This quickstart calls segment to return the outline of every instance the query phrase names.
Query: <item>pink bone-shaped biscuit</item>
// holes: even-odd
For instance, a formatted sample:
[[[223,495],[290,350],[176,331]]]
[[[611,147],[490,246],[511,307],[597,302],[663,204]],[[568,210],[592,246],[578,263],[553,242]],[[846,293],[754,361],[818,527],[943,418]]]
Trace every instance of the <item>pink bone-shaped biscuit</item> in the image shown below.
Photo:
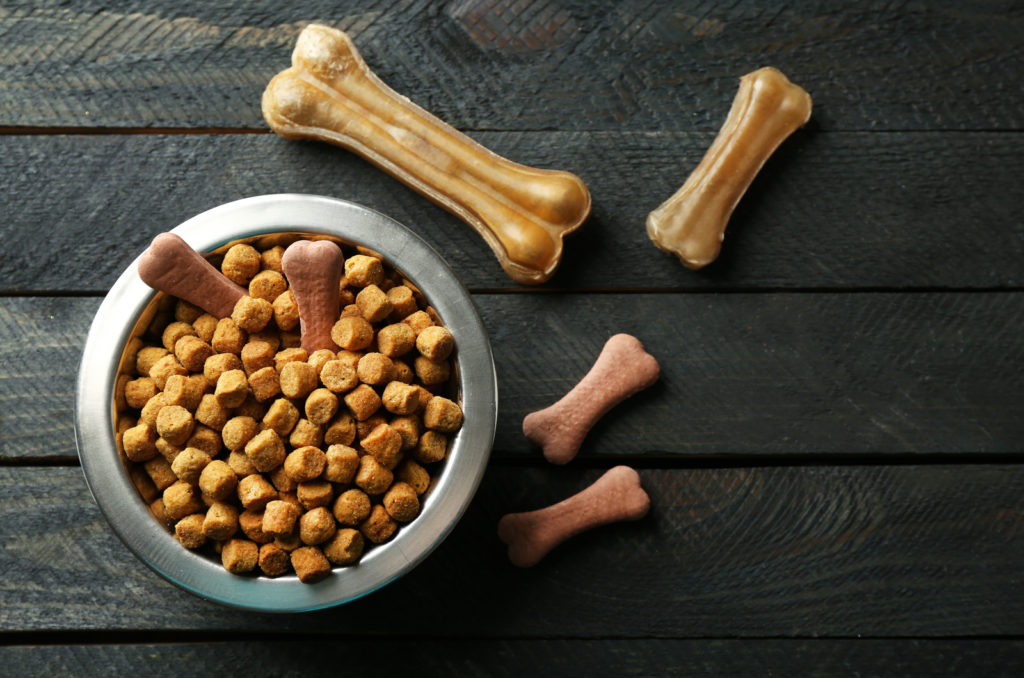
[[[153,288],[184,300],[219,318],[230,317],[236,303],[248,291],[227,278],[179,236],[172,233],[163,233],[156,236],[149,247],[141,256],[138,263],[138,272],[142,281]]]
[[[618,466],[609,470],[590,486],[577,494],[551,506],[530,512],[507,514],[498,523],[498,537],[508,545],[508,558],[517,567],[530,567],[536,564],[555,547],[570,537],[592,528],[615,522],[640,519],[648,512],[650,505],[649,495],[641,488],[639,474],[628,466]]]
[[[340,314],[340,281],[343,274],[344,256],[339,246],[328,240],[313,241],[301,240],[290,245],[282,256],[281,265],[297,304],[300,318],[301,346],[308,352],[323,349],[337,351],[338,347],[331,338],[331,331]]]
[[[544,409],[528,414],[523,420],[523,432],[528,439],[542,447],[545,458],[551,463],[566,464],[575,456],[588,432],[605,413],[618,403],[655,383],[659,377],[660,369],[656,359],[645,351],[640,341],[629,334],[616,334],[608,340],[592,368],[578,384],[556,403]]]

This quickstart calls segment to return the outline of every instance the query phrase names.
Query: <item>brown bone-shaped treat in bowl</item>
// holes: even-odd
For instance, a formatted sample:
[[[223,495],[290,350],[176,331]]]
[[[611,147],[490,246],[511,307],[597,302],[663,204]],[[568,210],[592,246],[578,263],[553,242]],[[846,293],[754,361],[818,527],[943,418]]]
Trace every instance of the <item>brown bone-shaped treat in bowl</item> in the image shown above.
[[[339,246],[327,240],[315,241],[300,240],[289,245],[282,258],[282,267],[296,301],[300,318],[301,344],[303,349],[310,353],[320,349],[336,351],[338,347],[331,338],[331,331],[340,311],[340,281],[343,273],[344,256]]]
[[[162,233],[154,238],[150,246],[142,255],[138,264],[139,277],[150,287],[189,302],[218,318],[229,318],[237,301],[247,294],[247,290],[231,281],[177,235],[172,233]]]
[[[578,228],[591,212],[590,193],[581,179],[569,172],[531,168],[502,158],[390,89],[368,68],[349,37],[342,31],[313,23],[301,32],[293,52],[291,67],[272,78],[263,95],[262,110],[269,127],[285,138],[319,139],[353,151],[464,220],[479,233],[494,252],[506,273],[521,284],[536,284],[548,280],[560,263],[564,236]]]

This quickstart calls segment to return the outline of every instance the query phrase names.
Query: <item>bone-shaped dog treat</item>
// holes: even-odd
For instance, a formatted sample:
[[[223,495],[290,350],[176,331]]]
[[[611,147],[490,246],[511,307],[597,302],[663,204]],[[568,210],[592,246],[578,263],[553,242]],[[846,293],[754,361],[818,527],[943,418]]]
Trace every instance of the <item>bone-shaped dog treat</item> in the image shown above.
[[[494,252],[506,273],[521,284],[544,283],[555,271],[562,255],[563,237],[580,226],[590,213],[591,197],[582,179],[568,172],[537,169],[517,164],[498,156],[390,89],[369,69],[346,33],[322,25],[310,25],[300,34],[292,56],[292,67],[274,76],[263,95],[262,106],[265,119],[274,131],[287,138],[312,138],[336,144],[358,154],[467,222],[481,235]]]
[[[614,522],[639,519],[648,513],[650,502],[649,496],[641,487],[639,474],[628,466],[617,466],[608,471],[589,487],[577,494],[549,507],[531,512],[507,514],[498,523],[498,537],[508,545],[508,558],[517,567],[532,567],[555,547],[570,537],[592,528]]]
[[[659,376],[660,370],[656,359],[644,350],[640,341],[629,334],[616,334],[608,340],[592,368],[579,383],[555,404],[526,416],[523,422],[523,432],[528,439],[542,447],[545,458],[554,464],[566,464],[574,457],[588,432],[599,419],[616,404],[655,383]]]
[[[647,233],[659,249],[677,255],[685,266],[696,270],[715,260],[719,254],[727,223],[735,207],[765,162],[786,137],[809,120],[811,113],[811,99],[807,92],[791,82],[777,69],[766,67],[743,76],[728,117],[716,138],[698,166],[678,191],[647,217]]]
[[[340,314],[340,281],[343,273],[344,256],[337,244],[326,240],[316,241],[299,240],[288,246],[281,260],[282,269],[288,281],[297,304],[300,320],[301,346],[309,353],[320,349],[339,350],[331,337],[331,331]]]
[[[245,289],[231,281],[206,260],[203,256],[191,248],[180,236],[170,233],[164,233],[155,237],[150,246],[139,259],[138,272],[143,282],[153,288],[184,300],[219,318],[229,317],[237,301],[248,293]]]

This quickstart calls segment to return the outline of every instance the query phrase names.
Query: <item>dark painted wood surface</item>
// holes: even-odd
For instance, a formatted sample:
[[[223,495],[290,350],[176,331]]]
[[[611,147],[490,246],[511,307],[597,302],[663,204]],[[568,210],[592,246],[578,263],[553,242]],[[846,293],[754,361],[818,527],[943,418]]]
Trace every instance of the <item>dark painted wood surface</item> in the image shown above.
[[[120,3],[0,1],[0,401],[0,660],[13,676],[235,673],[240,670],[286,676],[353,670],[388,671],[414,665],[425,675],[1011,675],[1024,659],[1024,529],[1024,341],[1024,219],[1020,218],[1024,109],[1024,9],[1016,2],[725,3],[531,1],[219,3],[136,0]],[[248,195],[285,191],[327,194],[360,202],[399,219],[443,254],[473,294],[494,346],[501,396],[496,447],[481,489],[451,537],[417,569],[374,595],[332,611],[283,617],[225,610],[178,590],[142,565],[114,535],[86,488],[75,454],[72,412],[77,365],[84,336],[104,292],[154,235],[207,208]],[[593,217],[567,244],[563,266],[550,283],[534,290],[513,285],[469,227],[349,153],[317,144],[289,142],[266,132],[258,101],[267,79],[286,66],[297,33],[311,19],[348,29],[372,68],[393,87],[511,160],[580,173],[594,193]],[[739,75],[764,65],[776,65],[811,92],[816,106],[811,123],[782,145],[738,206],[719,262],[696,274],[654,249],[643,230],[645,215],[676,190],[701,157],[728,111]],[[519,432],[522,416],[557,399],[586,372],[607,336],[624,331],[636,334],[663,365],[659,384],[608,413],[567,468],[551,467]],[[510,566],[494,531],[501,514],[549,505],[579,490],[615,462],[636,465],[654,506],[645,520],[579,535],[529,571]]]

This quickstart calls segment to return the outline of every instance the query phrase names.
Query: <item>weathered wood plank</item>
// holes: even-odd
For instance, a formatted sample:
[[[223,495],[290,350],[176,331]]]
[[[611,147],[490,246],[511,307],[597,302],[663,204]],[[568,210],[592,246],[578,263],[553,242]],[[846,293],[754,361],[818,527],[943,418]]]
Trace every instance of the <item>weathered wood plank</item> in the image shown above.
[[[731,221],[721,259],[699,273],[690,271],[652,245],[645,232],[646,214],[677,189],[711,142],[709,133],[485,133],[478,136],[492,147],[532,164],[573,169],[589,183],[595,201],[593,215],[580,232],[567,239],[563,267],[544,288],[580,289],[951,288],[987,288],[1024,285],[1024,224],[1018,212],[1021,193],[1017,177],[1024,172],[1024,137],[1018,134],[836,134],[800,133],[785,144],[751,188]],[[0,172],[10,209],[0,225],[6,256],[0,264],[0,290],[47,292],[57,290],[105,291],[153,236],[212,206],[247,196],[280,192],[316,193],[350,199],[395,217],[439,250],[470,289],[515,288],[482,240],[464,223],[349,153],[321,144],[289,142],[271,135],[0,136]]]
[[[461,0],[444,6],[425,0],[338,3],[313,0],[284,4],[264,0],[230,8],[197,1],[133,0],[110,7],[101,3],[8,2],[0,12],[0,31],[6,46],[0,61],[0,126],[163,126],[264,128],[258,105],[262,89],[274,73],[286,67],[297,32],[309,21],[324,22],[350,31],[371,67],[396,89],[461,129],[717,129],[725,116],[739,76],[765,64],[780,67],[815,96],[817,125],[830,129],[1019,129],[1024,121],[1020,83],[1024,21],[1018,4],[1005,1],[894,4],[870,1],[835,6],[810,0],[769,7],[749,1],[686,8],[670,3],[626,2],[578,3],[524,2],[510,7],[492,0]]]
[[[611,411],[586,438],[581,458],[626,458],[853,455],[880,458],[894,454],[1019,453],[1024,435],[1021,333],[1024,329],[1024,293],[896,294],[858,294],[728,294],[475,295],[491,339],[498,372],[500,409],[494,455],[504,459],[539,459],[539,452],[521,434],[522,417],[559,399],[586,373],[607,338],[618,331],[639,337],[663,367],[659,383]],[[99,300],[92,298],[0,298],[0,396],[5,404],[0,419],[0,457],[26,459],[74,455],[73,396],[79,351]]]
[[[95,507],[77,468],[0,468],[0,517],[3,521],[0,627],[3,631],[121,630],[246,631],[364,636],[466,638],[611,638],[1020,635],[1024,630],[1024,599],[1019,564],[1024,556],[1024,467],[999,465],[641,470],[642,482],[652,498],[652,513],[640,522],[607,526],[567,541],[531,570],[510,566],[494,530],[500,515],[550,504],[590,484],[600,472],[569,467],[504,468],[492,466],[465,517],[436,552],[411,573],[371,596],[330,611],[290,616],[255,614],[217,607],[172,587],[135,559],[116,538]]]
[[[281,641],[108,645],[28,646],[0,647],[0,657],[10,678],[69,675],[85,678],[120,678],[127,675],[175,678],[196,675],[319,675],[344,670],[370,673],[403,674],[413,667],[420,676],[463,675],[518,678],[525,675],[619,675],[664,677],[706,675],[751,676],[818,675],[876,678],[896,676],[1016,676],[1024,654],[1024,642],[995,640],[771,640],[757,639],[735,640],[452,640],[356,639],[334,638],[322,641]]]

